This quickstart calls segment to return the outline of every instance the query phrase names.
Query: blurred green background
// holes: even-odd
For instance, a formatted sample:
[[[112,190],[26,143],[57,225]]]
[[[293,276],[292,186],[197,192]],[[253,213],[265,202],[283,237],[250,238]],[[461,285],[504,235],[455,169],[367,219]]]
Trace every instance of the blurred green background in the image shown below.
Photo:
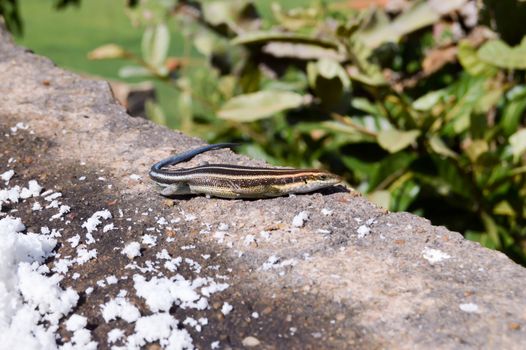
[[[123,59],[117,59],[101,61],[88,59],[87,53],[100,46],[109,43],[117,43],[128,50],[140,54],[142,35],[144,31],[143,27],[133,25],[125,12],[126,6],[125,1],[91,0],[77,4],[73,3],[58,10],[56,5],[61,2],[37,0],[24,0],[18,2],[19,10],[23,23],[23,34],[15,37],[17,43],[53,60],[57,65],[76,72],[134,83],[142,80],[138,78],[124,78],[119,76],[119,70],[127,61]],[[180,56],[187,54],[194,56],[198,55],[191,45],[184,42],[184,38],[173,23],[168,22],[172,35],[169,51],[169,55]],[[178,112],[173,103],[173,90],[158,81],[153,81],[159,102],[168,118]],[[270,16],[270,9],[271,1],[259,1],[255,3],[259,11],[266,16]],[[284,7],[289,8],[309,4],[311,0],[288,0],[282,2]]]
[[[524,114],[526,110],[526,25],[526,1],[503,0],[407,1],[402,0],[292,1],[277,2],[240,0],[188,1],[162,0],[123,1],[33,0],[0,0],[0,10],[19,43],[71,70],[132,84],[149,80],[155,88],[157,99],[146,100],[146,116],[154,121],[213,142],[227,141],[244,142],[243,152],[275,164],[300,167],[322,167],[340,175],[375,203],[394,211],[410,211],[456,231],[488,247],[501,250],[521,264],[526,264],[526,131]]]

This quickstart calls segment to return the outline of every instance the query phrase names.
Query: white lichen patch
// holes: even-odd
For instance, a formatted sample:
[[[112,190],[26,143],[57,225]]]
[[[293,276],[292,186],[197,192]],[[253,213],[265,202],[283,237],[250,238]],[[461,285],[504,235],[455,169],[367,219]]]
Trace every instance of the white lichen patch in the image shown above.
[[[293,218],[292,225],[292,226],[297,227],[303,227],[305,223],[309,218],[309,213],[305,211],[303,211],[299,213]]]
[[[140,247],[141,247],[139,242],[130,242],[122,249],[121,253],[125,255],[130,259],[132,259],[136,257],[141,255],[140,251]]]
[[[427,260],[430,264],[434,264],[451,258],[451,256],[437,249],[433,249],[431,248],[425,247],[422,252],[422,257]]]
[[[141,180],[142,177],[140,175],[136,174],[132,174],[128,177],[131,179],[137,181]]]
[[[232,311],[233,307],[232,305],[227,302],[225,302],[222,306],[221,311],[225,316],[227,315]]]
[[[459,304],[459,308],[464,312],[469,313],[480,313],[480,310],[477,304],[471,303],[461,303],[463,304]]]
[[[363,238],[370,234],[371,229],[366,225],[361,225],[357,230],[357,237],[359,238]]]

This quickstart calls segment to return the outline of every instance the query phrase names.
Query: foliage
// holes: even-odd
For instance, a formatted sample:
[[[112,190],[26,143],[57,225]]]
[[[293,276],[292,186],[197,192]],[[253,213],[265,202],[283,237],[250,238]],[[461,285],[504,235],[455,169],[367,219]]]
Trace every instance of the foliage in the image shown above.
[[[4,18],[7,28],[14,33],[18,34],[22,32],[22,22],[20,16],[19,11],[16,0],[0,0],[0,17]]]
[[[388,13],[383,9],[361,10],[320,3],[301,9],[285,10],[273,3],[271,19],[261,18],[251,1],[156,1],[150,0],[130,9],[130,18],[146,25],[141,58],[114,46],[94,50],[103,58],[133,58],[139,65],[122,68],[121,74],[161,79],[174,86],[179,113],[176,127],[214,141],[229,139],[248,143],[247,152],[264,156],[271,161],[299,166],[323,165],[340,174],[378,203],[393,210],[410,210],[457,230],[489,247],[503,250],[519,261],[525,262],[526,130],[523,117],[526,106],[526,86],[524,82],[526,39],[516,46],[511,46],[469,17],[477,14],[476,2],[460,1],[444,3],[439,9],[424,1],[417,1],[397,13]],[[174,19],[204,60],[192,62],[191,58],[165,57],[171,36],[165,24]],[[152,108],[154,114],[163,113]]]
[[[23,31],[23,24],[21,19],[20,14],[19,8],[17,0],[0,0],[0,17],[4,18],[7,29],[16,34],[20,35]],[[81,0],[54,0],[54,7],[58,9],[62,9],[70,5],[79,5]]]
[[[524,78],[526,44],[520,19],[526,15],[524,2],[486,0],[482,3],[471,0],[398,2],[402,7],[358,9],[350,2],[315,3],[306,7],[287,10],[274,2],[268,16],[260,16],[260,4],[247,0],[180,1],[170,0],[129,1],[127,13],[133,24],[144,26],[140,56],[114,43],[100,47],[89,53],[92,59],[126,58],[130,63],[119,70],[122,77],[159,80],[174,88],[173,100],[178,112],[172,117],[151,100],[146,107],[151,118],[213,142],[229,140],[246,143],[245,151],[274,163],[298,166],[323,166],[344,177],[372,200],[394,211],[408,210],[426,217],[436,224],[443,224],[489,247],[499,249],[526,265],[526,131],[524,115],[526,107],[526,85]],[[174,24],[185,37],[184,57],[169,56]],[[505,11],[512,6],[512,17]]]

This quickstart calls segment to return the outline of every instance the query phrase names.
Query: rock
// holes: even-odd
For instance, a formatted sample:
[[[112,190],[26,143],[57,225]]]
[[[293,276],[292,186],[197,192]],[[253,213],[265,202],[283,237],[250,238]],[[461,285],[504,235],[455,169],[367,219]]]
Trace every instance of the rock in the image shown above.
[[[166,344],[173,340],[205,349],[219,340],[221,347],[239,348],[261,343],[270,348],[449,348],[491,348],[520,349],[526,344],[526,270],[498,252],[486,249],[454,232],[407,213],[388,213],[357,194],[331,190],[314,194],[249,201],[193,197],[169,203],[157,194],[146,173],[153,163],[172,154],[200,145],[204,142],[127,115],[113,98],[107,82],[87,79],[53,66],[52,62],[15,45],[5,31],[0,28],[0,173],[15,170],[8,186],[25,186],[34,179],[47,191],[62,193],[53,205],[42,196],[28,198],[3,206],[0,219],[8,214],[20,218],[21,222],[39,235],[52,235],[58,243],[53,252],[58,255],[41,263],[51,270],[60,267],[61,289],[70,288],[81,296],[73,311],[86,318],[93,342],[106,347],[109,332],[120,327],[123,332],[114,345],[137,344]],[[216,163],[259,164],[248,158],[223,149],[201,155],[189,164],[207,161]],[[82,224],[96,212],[107,209],[113,217],[99,219],[89,237]],[[141,255],[132,260],[120,253],[127,242],[140,242]],[[236,305],[235,312],[218,319],[212,306],[225,304]],[[111,305],[118,320],[105,322],[101,315],[101,305]],[[62,318],[56,335],[61,341],[73,338]],[[302,212],[310,213],[299,229],[293,225],[294,218]],[[125,323],[126,310],[140,311],[141,318]],[[63,204],[70,207],[70,212],[50,221]],[[89,341],[89,331],[79,330],[85,342]],[[244,244],[248,235],[258,244]],[[14,329],[8,328],[1,334],[13,335]],[[28,127],[11,131],[19,123]],[[140,181],[129,178],[133,174],[139,175]]]
[[[242,342],[242,345],[246,347],[254,347],[260,345],[260,341],[257,338],[250,336],[246,337],[245,337]]]

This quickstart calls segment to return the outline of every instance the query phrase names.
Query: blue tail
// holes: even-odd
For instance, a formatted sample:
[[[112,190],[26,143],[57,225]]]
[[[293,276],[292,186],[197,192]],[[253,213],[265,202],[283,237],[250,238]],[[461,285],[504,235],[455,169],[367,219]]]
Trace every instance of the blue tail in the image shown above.
[[[162,160],[156,163],[151,167],[151,171],[159,171],[160,169],[169,165],[173,165],[190,160],[197,155],[211,150],[215,150],[225,148],[231,148],[241,145],[236,143],[221,143],[219,144],[213,144],[201,147],[178,154],[168,158]]]

